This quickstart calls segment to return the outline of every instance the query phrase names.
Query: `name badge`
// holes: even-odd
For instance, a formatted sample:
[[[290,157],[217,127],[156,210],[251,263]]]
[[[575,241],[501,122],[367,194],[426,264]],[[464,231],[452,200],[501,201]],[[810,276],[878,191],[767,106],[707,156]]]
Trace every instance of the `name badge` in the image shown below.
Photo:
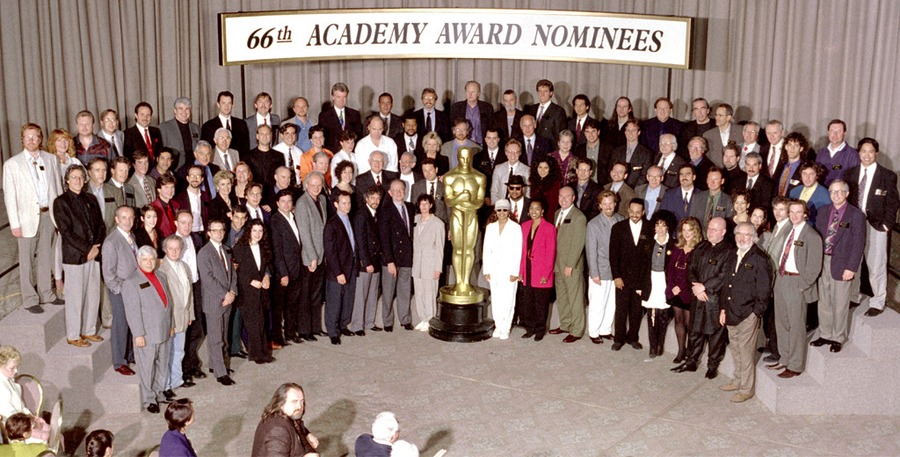
[[[790,181],[790,185],[795,186],[799,184],[800,182],[799,180],[793,179],[791,180]]]
[[[668,170],[667,169],[666,174],[669,175],[675,176],[676,174],[676,172],[672,170]]]
[[[638,171],[643,169],[643,166],[633,166],[632,169],[634,171]]]
[[[145,289],[151,286],[149,282],[144,282],[146,283],[142,283],[139,285],[140,289]]]
[[[134,199],[134,193],[127,193],[126,191],[126,198]]]
[[[106,202],[113,203],[115,202],[115,198],[113,197],[105,197],[104,200]]]
[[[708,263],[711,265],[717,265],[718,263],[717,259],[709,259]]]
[[[882,189],[876,189],[874,193],[877,196],[885,196],[887,195],[887,191]]]
[[[749,263],[745,263],[744,266],[745,269],[749,270],[753,270],[754,266],[753,265]]]
[[[565,220],[561,223],[566,224],[568,224],[572,221],[568,219]]]
[[[794,246],[798,247],[802,247],[806,244],[803,241],[799,240],[795,240],[793,243]]]
[[[836,164],[832,166],[832,170],[840,170],[842,169],[842,165],[838,164]]]
[[[725,210],[726,209],[722,206],[716,206],[715,209],[715,211],[720,211],[720,212]]]
[[[840,222],[839,225],[839,227],[844,228],[848,228],[850,227],[850,223],[848,222]]]
[[[639,239],[642,240],[646,240],[647,238],[647,236],[643,234],[641,234],[640,236],[639,234]]]

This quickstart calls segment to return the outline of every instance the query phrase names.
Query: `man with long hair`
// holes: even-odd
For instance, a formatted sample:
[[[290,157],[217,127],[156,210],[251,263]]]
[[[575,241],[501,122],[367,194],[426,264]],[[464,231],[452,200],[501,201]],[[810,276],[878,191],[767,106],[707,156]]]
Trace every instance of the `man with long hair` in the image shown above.
[[[315,451],[319,444],[318,440],[304,425],[302,418],[305,408],[305,395],[302,387],[295,383],[284,383],[277,388],[271,400],[265,408],[255,433],[251,456],[294,456],[315,457],[320,455]]]

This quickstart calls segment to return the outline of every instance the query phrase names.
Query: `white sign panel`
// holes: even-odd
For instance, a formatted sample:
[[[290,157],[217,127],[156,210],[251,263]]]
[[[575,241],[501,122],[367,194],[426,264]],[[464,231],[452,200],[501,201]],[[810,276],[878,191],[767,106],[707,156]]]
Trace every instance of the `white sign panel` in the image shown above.
[[[318,10],[220,14],[220,64],[227,65],[303,60],[386,59],[407,58],[459,58],[541,60],[595,62],[688,68],[691,30],[691,18],[638,15],[537,10],[465,9],[374,9],[370,10]]]

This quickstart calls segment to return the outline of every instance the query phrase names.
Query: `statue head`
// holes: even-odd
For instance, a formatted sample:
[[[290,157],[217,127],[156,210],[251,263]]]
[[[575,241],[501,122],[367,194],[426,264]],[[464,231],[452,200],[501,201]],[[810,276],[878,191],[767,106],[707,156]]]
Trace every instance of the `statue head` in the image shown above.
[[[466,169],[470,168],[471,162],[472,157],[475,155],[476,151],[475,149],[468,147],[462,147],[458,149],[458,167],[462,169]]]

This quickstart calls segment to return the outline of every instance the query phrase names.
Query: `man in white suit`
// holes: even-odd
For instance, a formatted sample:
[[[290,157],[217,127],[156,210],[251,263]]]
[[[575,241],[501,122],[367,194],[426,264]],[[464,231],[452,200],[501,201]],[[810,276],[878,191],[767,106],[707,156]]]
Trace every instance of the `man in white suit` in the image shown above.
[[[522,176],[525,182],[527,182],[530,174],[530,168],[525,164],[519,161],[522,151],[522,145],[517,139],[510,139],[505,146],[505,153],[508,159],[507,163],[499,164],[495,166],[493,176],[491,182],[491,192],[490,190],[491,201],[497,201],[506,198],[506,184],[511,174]]]
[[[162,245],[166,256],[161,262],[157,271],[166,277],[169,289],[169,305],[172,310],[173,334],[170,361],[169,377],[164,394],[168,396],[174,396],[172,389],[183,386],[188,387],[184,382],[183,377],[182,363],[185,353],[185,343],[188,326],[195,320],[192,275],[190,268],[181,258],[184,247],[184,241],[175,233],[165,238]]]
[[[42,309],[39,304],[64,304],[63,300],[59,299],[51,288],[51,274],[53,270],[53,252],[52,243],[55,232],[50,210],[56,197],[62,192],[58,165],[55,156],[41,150],[41,144],[43,139],[41,127],[30,122],[21,128],[23,151],[4,162],[3,182],[4,198],[11,232],[17,240],[19,256],[20,284],[23,304],[31,313],[41,313]],[[32,276],[33,260],[37,252],[36,279],[36,285]]]

